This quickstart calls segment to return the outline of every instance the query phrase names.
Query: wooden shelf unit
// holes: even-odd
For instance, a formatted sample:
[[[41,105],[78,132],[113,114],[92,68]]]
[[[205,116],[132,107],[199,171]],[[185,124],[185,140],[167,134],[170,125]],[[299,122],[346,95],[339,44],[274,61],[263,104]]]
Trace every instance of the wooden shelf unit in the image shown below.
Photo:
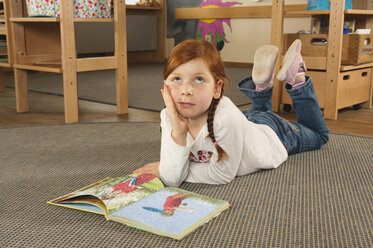
[[[160,7],[141,7],[133,5],[125,5],[125,0],[113,0],[114,18],[74,18],[73,1],[61,1],[61,17],[27,17],[25,0],[0,0],[6,6],[4,18],[0,18],[0,23],[4,22],[7,28],[0,26],[0,34],[7,32],[8,44],[8,62],[0,62],[0,91],[5,91],[3,68],[13,68],[14,73],[16,100],[16,112],[29,112],[27,71],[31,70],[44,72],[59,73],[63,74],[65,115],[65,123],[79,122],[77,78],[77,72],[116,69],[116,92],[117,114],[123,114],[128,113],[127,63],[128,62],[164,62],[166,52],[166,27],[165,0],[160,0]],[[74,23],[113,23],[115,47],[114,56],[90,58],[77,58],[75,43],[75,30]],[[155,15],[157,19],[157,50],[133,52],[127,52],[126,25],[126,14],[131,15]]]
[[[10,55],[11,51],[11,42],[10,42],[12,39],[11,32],[9,32],[10,28],[9,15],[9,0],[0,0],[0,2],[3,6],[2,14],[0,20],[0,35],[5,35],[6,39],[7,51],[7,61],[1,61],[0,64],[0,92],[4,92],[5,90],[5,86],[4,77],[3,72],[4,74],[4,68],[11,68],[12,63],[12,59]]]
[[[346,17],[358,18],[357,24],[358,28],[373,28],[373,10],[360,10],[356,9],[344,10],[345,0],[331,0],[331,9],[319,11],[297,10],[290,10],[288,11],[284,9],[284,0],[273,0],[273,10],[276,14],[272,16],[272,44],[279,47],[279,53],[282,54],[283,50],[283,20],[284,16],[326,16],[329,20],[328,50],[326,57],[303,57],[309,70],[308,73],[313,79],[315,90],[321,106],[324,110],[324,117],[327,119],[337,119],[339,109],[361,103],[363,107],[372,108],[372,73],[373,63],[369,63],[356,65],[341,65],[342,50],[343,24]],[[273,106],[273,111],[280,111],[281,104],[289,104],[292,102],[279,82],[275,84]],[[281,66],[278,64],[277,69]]]
[[[19,0],[2,0],[10,3],[10,20],[11,24],[10,29],[14,38],[12,41],[13,48],[10,54],[13,60],[16,100],[16,108],[17,112],[29,112],[27,70],[32,70],[45,72],[60,73],[63,75],[64,102],[65,112],[65,123],[79,122],[77,72],[99,70],[103,70],[112,69],[116,70],[116,88],[117,114],[123,114],[128,113],[127,68],[126,20],[126,8],[125,1],[121,0],[114,0],[114,18],[74,18],[73,1],[61,1],[61,18],[50,17],[32,18],[24,16],[26,6],[25,1]],[[90,58],[77,58],[75,39],[75,29],[74,22],[111,22],[114,26],[114,31],[115,51],[113,56]]]
[[[133,5],[127,5],[127,15],[145,15],[156,16],[157,22],[156,20],[157,30],[157,47],[155,50],[143,51],[128,51],[128,63],[139,63],[148,62],[152,63],[157,62],[164,62],[166,55],[166,0],[160,0],[160,7],[144,7]]]

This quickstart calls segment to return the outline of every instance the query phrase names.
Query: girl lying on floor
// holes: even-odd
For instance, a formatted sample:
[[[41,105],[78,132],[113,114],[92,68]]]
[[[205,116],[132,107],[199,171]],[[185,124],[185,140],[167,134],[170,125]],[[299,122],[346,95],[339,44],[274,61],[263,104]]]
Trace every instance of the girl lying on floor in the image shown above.
[[[223,63],[215,47],[208,41],[187,40],[175,47],[168,58],[164,71],[164,87],[161,91],[166,107],[161,113],[161,126],[162,132],[160,161],[151,163],[138,169],[133,173],[149,173],[161,178],[166,185],[177,187],[184,181],[194,183],[223,184],[231,182],[235,177],[249,174],[261,169],[267,169],[276,168],[286,160],[288,155],[321,148],[329,139],[329,133],[322,115],[314,90],[311,78],[305,75],[306,68],[301,56],[301,43],[298,39],[292,44],[285,55],[283,65],[276,78],[286,83],[286,89],[292,99],[298,122],[289,122],[272,112],[271,102],[275,64],[278,52],[277,47],[270,45],[261,46],[255,53],[252,76],[246,78],[238,83],[238,88],[252,100],[251,110],[240,111],[229,98],[223,96],[225,84],[228,82]]]

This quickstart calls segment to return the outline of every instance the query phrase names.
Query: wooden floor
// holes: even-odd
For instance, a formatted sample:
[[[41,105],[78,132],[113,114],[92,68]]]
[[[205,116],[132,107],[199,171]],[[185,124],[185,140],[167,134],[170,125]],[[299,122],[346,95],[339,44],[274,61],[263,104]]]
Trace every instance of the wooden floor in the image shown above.
[[[35,125],[52,124],[63,124],[64,120],[63,97],[46,94],[29,92],[30,112],[24,113],[16,113],[15,104],[15,97],[14,90],[10,88],[6,88],[5,92],[0,92],[0,128]],[[139,110],[130,108],[128,114],[117,116],[115,106],[111,105],[86,101],[79,101],[79,113],[80,122],[159,122],[160,120],[158,112]],[[339,110],[338,120],[327,120],[326,122],[330,131],[335,132],[367,136],[373,137],[373,109],[363,109],[357,110],[349,109]],[[281,113],[280,115],[289,120],[296,120],[295,113]],[[241,107],[241,109],[250,107],[249,106]]]

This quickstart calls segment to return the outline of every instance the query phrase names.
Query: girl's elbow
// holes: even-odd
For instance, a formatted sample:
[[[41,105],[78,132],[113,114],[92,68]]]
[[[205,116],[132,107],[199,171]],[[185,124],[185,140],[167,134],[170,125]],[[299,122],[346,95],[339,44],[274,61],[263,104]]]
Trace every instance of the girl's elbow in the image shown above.
[[[182,181],[181,182],[177,181],[173,181],[167,180],[169,181],[162,180],[165,185],[170,187],[174,187],[177,188],[181,185]]]
[[[181,178],[177,178],[173,177],[168,178],[162,177],[162,176],[161,174],[161,179],[163,183],[167,186],[171,187],[175,187],[176,188],[180,186],[183,181]]]
[[[185,177],[183,177],[183,173],[182,173],[179,171],[175,171],[167,169],[161,164],[161,165],[159,168],[160,178],[165,185],[167,186],[174,187],[179,187],[183,181]]]

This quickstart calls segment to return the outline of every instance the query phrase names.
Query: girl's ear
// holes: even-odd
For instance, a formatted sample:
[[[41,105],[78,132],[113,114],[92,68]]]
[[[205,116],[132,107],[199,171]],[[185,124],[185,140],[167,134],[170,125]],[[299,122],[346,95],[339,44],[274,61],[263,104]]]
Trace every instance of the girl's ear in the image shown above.
[[[215,86],[214,93],[213,97],[216,99],[220,99],[221,98],[221,94],[223,85],[223,81],[220,79],[216,84]]]

